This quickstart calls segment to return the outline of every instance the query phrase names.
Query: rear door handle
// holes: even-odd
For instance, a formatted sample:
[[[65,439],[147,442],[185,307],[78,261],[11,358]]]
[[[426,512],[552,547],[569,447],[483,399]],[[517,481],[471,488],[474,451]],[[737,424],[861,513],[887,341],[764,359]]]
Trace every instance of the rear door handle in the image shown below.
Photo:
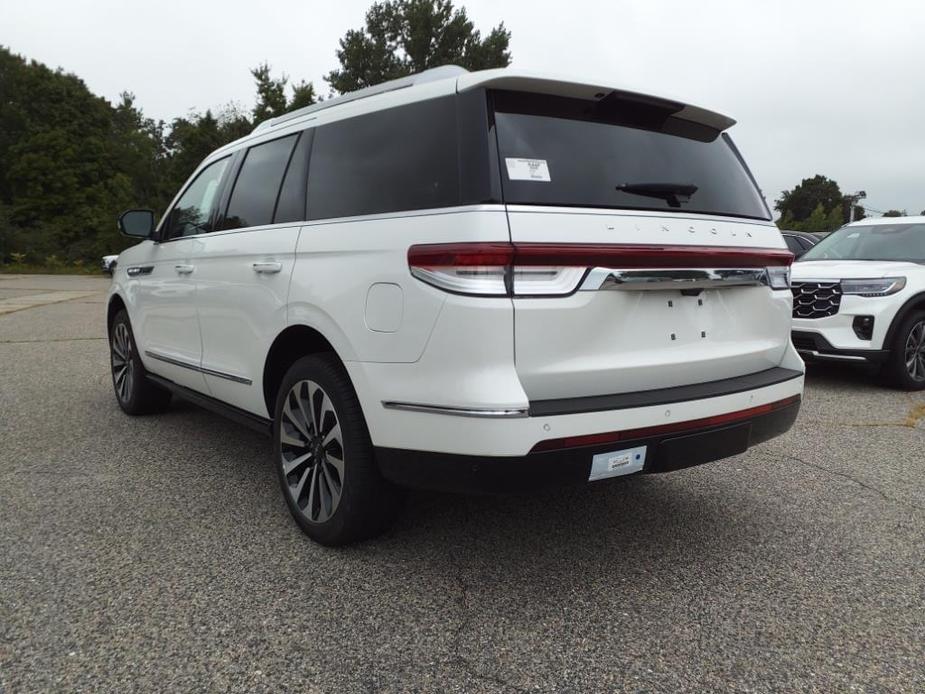
[[[278,262],[259,262],[251,264],[254,271],[260,274],[275,274],[280,272],[282,268],[282,264]]]
[[[180,265],[176,265],[175,269],[177,273],[182,275],[191,274],[194,270],[194,265],[186,265],[182,264]]]

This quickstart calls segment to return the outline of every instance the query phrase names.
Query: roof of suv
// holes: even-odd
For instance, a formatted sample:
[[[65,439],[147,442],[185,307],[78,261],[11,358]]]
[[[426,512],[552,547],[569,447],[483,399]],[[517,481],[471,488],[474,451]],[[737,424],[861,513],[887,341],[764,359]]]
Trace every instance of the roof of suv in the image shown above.
[[[262,122],[248,135],[217,150],[212,155],[231,150],[248,141],[317,118],[320,111],[326,116],[342,110],[357,115],[430,98],[485,87],[547,94],[592,100],[602,100],[613,93],[652,102],[660,102],[675,110],[675,117],[722,131],[736,123],[733,119],[719,113],[663,96],[656,96],[644,91],[562,76],[538,73],[512,68],[503,68],[471,72],[457,66],[441,66],[405,77],[344,94]]]
[[[881,225],[904,224],[925,224],[925,216],[920,215],[916,216],[888,217],[865,218],[851,223],[845,226],[862,226]]]

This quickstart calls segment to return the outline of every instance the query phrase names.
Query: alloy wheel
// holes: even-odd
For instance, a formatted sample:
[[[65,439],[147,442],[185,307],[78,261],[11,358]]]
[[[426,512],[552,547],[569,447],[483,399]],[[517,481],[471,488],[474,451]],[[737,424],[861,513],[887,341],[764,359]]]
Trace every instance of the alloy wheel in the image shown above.
[[[316,381],[304,380],[295,384],[287,394],[282,410],[279,431],[281,447],[281,464],[287,490],[293,502],[307,520],[321,524],[331,518],[338,506],[343,492],[344,476],[344,449],[339,419],[330,397]]]
[[[120,401],[127,402],[131,396],[134,379],[134,363],[132,357],[132,343],[126,324],[120,322],[114,327],[111,345],[111,363],[115,388]]]
[[[921,381],[925,380],[925,320],[921,320],[913,326],[908,336],[906,341],[904,354],[907,370],[911,378],[916,381]]]

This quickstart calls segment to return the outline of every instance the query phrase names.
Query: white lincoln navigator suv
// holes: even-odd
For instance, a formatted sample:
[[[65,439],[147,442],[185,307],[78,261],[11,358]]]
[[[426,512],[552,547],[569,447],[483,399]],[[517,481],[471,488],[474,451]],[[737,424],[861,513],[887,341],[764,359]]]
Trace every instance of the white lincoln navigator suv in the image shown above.
[[[845,363],[880,364],[883,372],[895,386],[908,390],[925,390],[925,216],[865,219],[848,225],[829,235],[810,250],[793,267],[794,320],[793,341],[799,352],[808,360],[821,360]]]
[[[798,413],[804,365],[791,344],[790,255],[744,162],[725,131],[735,121],[700,107],[607,86],[553,79],[509,69],[473,72],[446,67],[352,93],[261,123],[251,134],[208,155],[156,225],[152,211],[130,210],[119,219],[123,233],[145,239],[119,256],[107,307],[113,381],[118,403],[129,415],[162,410],[173,393],[272,434],[282,493],[298,525],[319,543],[341,544],[379,532],[395,512],[398,486],[493,492],[674,470],[730,456],[789,429]]]

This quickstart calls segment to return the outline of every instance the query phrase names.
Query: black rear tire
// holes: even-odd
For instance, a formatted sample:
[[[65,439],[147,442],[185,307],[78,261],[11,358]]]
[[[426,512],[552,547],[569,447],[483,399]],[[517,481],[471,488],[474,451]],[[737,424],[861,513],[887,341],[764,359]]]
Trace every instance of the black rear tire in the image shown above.
[[[380,475],[363,413],[349,377],[340,361],[332,353],[320,353],[301,358],[291,366],[284,377],[277,396],[273,430],[275,463],[283,495],[292,516],[303,532],[318,543],[329,546],[344,545],[378,535],[390,526],[398,510],[400,498],[398,490]]]
[[[123,309],[117,313],[112,322],[109,336],[111,372],[114,390],[118,404],[125,413],[133,416],[163,412],[170,405],[171,393],[150,381],[141,360],[135,341],[127,312]]]
[[[904,390],[915,391],[925,389],[925,311],[913,311],[901,323],[890,346],[890,357],[882,372],[892,385]]]

